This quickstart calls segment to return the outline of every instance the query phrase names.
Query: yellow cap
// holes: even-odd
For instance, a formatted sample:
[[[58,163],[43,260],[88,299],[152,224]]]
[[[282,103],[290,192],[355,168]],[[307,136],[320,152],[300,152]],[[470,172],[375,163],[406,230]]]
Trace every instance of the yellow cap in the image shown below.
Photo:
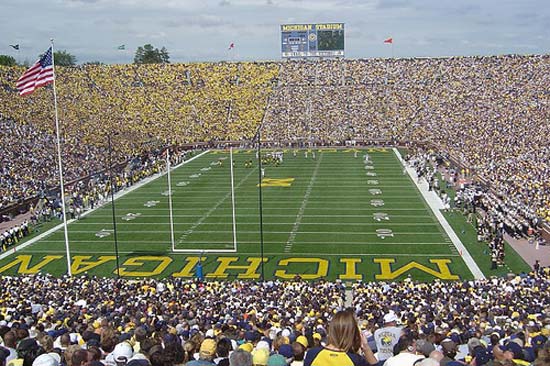
[[[307,338],[304,336],[299,336],[298,338],[297,336],[296,342],[300,343],[301,344],[306,348],[310,345],[309,344]]]
[[[248,352],[252,352],[253,348],[253,345],[250,343],[244,343],[240,345],[239,348],[240,349],[244,350]]]

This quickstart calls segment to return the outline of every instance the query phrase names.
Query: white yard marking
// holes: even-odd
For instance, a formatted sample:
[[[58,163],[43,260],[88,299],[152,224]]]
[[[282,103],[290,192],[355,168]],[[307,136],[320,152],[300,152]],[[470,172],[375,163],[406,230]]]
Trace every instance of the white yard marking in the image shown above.
[[[357,257],[370,256],[383,258],[394,257],[418,257],[425,258],[427,254],[420,254],[398,253],[393,254],[383,253],[324,253],[322,257]],[[28,253],[39,254],[47,254],[64,253],[64,251],[38,250],[32,250]],[[430,257],[459,257],[459,255],[447,254],[430,254]],[[95,254],[100,255],[113,255],[112,251],[94,251]],[[264,256],[279,256],[285,253],[273,252],[264,252]],[[84,250],[75,250],[70,253],[87,255],[91,252]],[[180,255],[189,255],[189,253],[176,253],[169,251],[165,251],[165,253],[171,256]],[[247,251],[247,256],[256,255],[260,256],[260,252]],[[135,251],[119,251],[119,254],[135,254]],[[307,255],[296,255],[302,257],[307,257]]]
[[[204,223],[204,221],[210,217],[214,211],[216,211],[227,199],[231,197],[231,190],[223,197],[211,208],[196,221],[193,224],[190,228],[185,231],[183,235],[181,235],[176,244],[182,244],[187,238],[191,234],[196,230],[196,228],[202,224],[206,225],[213,224],[211,223]],[[237,185],[235,186],[235,190],[239,188],[249,177],[257,169],[255,168],[248,173],[245,177],[241,179]],[[213,223],[215,225],[221,225],[218,223]]]
[[[316,164],[315,168],[305,192],[302,202],[297,214],[296,219],[284,248],[285,253],[291,252],[293,244],[304,214],[305,208],[308,202],[313,186],[315,182],[321,161],[323,157],[323,154],[320,154]]]

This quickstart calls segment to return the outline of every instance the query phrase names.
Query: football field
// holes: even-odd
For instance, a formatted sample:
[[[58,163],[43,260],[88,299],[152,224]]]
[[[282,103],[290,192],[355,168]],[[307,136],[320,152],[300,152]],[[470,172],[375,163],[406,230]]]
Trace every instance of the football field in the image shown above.
[[[293,278],[297,275],[307,279],[378,280],[398,280],[409,276],[417,280],[446,279],[450,280],[474,278],[462,257],[435,217],[392,149],[356,149],[283,150],[283,161],[277,164],[273,158],[265,162],[262,183],[262,223],[260,227],[259,190],[259,170],[254,149],[233,151],[234,167],[234,197],[232,196],[229,151],[209,151],[171,170],[171,197],[166,174],[119,197],[115,203],[119,274],[126,277],[194,277],[197,263],[201,263],[206,278],[237,278],[252,279]],[[111,205],[108,203],[67,226],[74,274],[116,275],[115,237]],[[64,235],[62,228],[0,261],[1,273],[26,273],[47,272],[59,275],[67,272]],[[172,200],[172,225],[170,219],[169,200],[170,196]],[[273,154],[276,150],[261,150],[264,155]],[[263,247],[259,229],[263,230]]]

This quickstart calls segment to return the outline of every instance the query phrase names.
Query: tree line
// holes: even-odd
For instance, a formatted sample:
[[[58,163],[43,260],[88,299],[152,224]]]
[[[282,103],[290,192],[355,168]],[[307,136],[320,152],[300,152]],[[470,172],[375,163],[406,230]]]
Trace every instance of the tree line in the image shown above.
[[[139,46],[136,50],[134,58],[134,64],[147,64],[170,63],[168,50],[164,47],[159,49],[150,44],[146,44],[142,46]],[[54,61],[56,66],[76,66],[77,62],[76,56],[64,50],[54,51]],[[17,61],[13,56],[0,54],[0,66],[15,66],[19,65]],[[99,61],[93,61],[84,63],[82,65],[102,65],[103,63]],[[22,66],[31,66],[23,62]]]

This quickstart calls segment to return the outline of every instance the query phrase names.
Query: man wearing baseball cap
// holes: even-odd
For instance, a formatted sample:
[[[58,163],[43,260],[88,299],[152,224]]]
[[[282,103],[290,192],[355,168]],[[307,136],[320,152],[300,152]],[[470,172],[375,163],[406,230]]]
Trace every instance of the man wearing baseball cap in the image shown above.
[[[378,329],[374,332],[374,339],[376,343],[377,351],[376,355],[380,365],[382,365],[386,360],[394,355],[393,353],[394,347],[398,342],[402,333],[402,328],[397,326],[398,318],[396,314],[392,311],[383,316],[384,325],[382,328]]]
[[[214,339],[206,338],[201,344],[199,352],[199,359],[190,361],[186,363],[186,366],[209,366],[216,364],[212,361],[216,356],[216,348],[217,344]]]

